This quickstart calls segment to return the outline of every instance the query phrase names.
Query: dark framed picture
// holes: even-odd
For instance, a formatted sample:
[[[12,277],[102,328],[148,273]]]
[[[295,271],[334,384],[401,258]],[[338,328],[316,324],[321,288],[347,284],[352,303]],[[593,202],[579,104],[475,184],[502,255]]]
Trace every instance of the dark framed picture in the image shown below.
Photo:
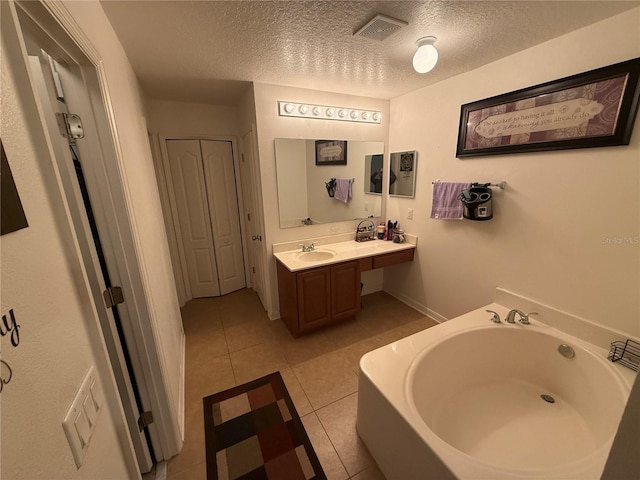
[[[0,139],[0,159],[1,163],[0,170],[0,235],[4,235],[29,227],[24,211],[4,149]]]
[[[462,105],[456,154],[458,158],[486,155],[623,145],[629,144],[638,108],[640,89],[640,57],[631,60],[475,102]]]
[[[316,165],[347,165],[347,141],[341,140],[316,140],[315,144],[316,152]]]

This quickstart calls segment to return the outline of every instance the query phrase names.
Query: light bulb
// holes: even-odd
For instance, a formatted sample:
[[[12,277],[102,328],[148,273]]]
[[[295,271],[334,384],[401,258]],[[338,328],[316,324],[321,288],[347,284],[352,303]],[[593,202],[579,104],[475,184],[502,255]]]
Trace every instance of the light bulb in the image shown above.
[[[326,113],[327,116],[329,117],[333,117],[335,114],[335,110],[332,108],[327,108]]]
[[[376,121],[380,121],[381,117],[381,114],[379,113],[375,113],[373,116],[373,120]]]
[[[286,104],[284,107],[285,112],[290,114],[294,110],[294,106],[290,104]]]
[[[347,111],[344,109],[340,109],[338,113],[339,117],[343,118],[347,116]]]
[[[429,37],[420,38],[416,43],[418,47],[413,57],[413,68],[419,73],[426,73],[432,70],[435,66],[438,60],[438,53],[433,44],[437,38],[429,36]]]
[[[317,116],[321,115],[322,112],[320,107],[317,106],[313,108],[313,113],[316,117]]]
[[[306,105],[300,105],[298,109],[300,113],[300,114],[305,115],[307,113],[308,109]]]
[[[356,120],[359,116],[359,112],[354,110],[352,110],[350,115],[352,119]]]
[[[368,112],[363,112],[361,116],[363,120],[368,120],[370,116],[370,113]]]

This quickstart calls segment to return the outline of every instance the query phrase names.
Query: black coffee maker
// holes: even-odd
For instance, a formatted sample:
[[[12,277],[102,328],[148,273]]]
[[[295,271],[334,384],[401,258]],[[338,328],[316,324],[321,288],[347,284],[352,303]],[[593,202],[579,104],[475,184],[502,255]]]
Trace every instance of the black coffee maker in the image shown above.
[[[492,191],[489,187],[490,183],[482,184],[476,183],[472,183],[470,188],[462,190],[459,197],[463,204],[463,217],[470,220],[482,221],[491,219],[493,215],[492,210]]]

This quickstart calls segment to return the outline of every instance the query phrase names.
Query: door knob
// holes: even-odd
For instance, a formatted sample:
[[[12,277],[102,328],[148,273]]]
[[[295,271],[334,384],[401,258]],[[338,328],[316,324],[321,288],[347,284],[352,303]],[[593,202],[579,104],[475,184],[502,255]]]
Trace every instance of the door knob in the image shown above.
[[[261,235],[253,235],[252,238],[252,240],[257,240],[261,241],[262,237],[261,239]]]

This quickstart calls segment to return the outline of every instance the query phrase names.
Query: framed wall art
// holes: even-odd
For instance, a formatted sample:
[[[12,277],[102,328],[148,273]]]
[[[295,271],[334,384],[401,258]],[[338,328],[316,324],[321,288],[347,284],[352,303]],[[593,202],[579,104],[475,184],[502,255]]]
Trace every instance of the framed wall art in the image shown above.
[[[638,108],[640,89],[640,57],[631,60],[475,102],[462,105],[456,154],[457,158],[485,155],[622,145],[629,144]]]
[[[316,165],[347,165],[347,141],[343,140],[316,140],[315,144],[316,152]]]
[[[24,211],[6,155],[0,139],[0,158],[1,162],[0,175],[1,182],[0,183],[0,235],[4,235],[10,233],[29,227]]]

